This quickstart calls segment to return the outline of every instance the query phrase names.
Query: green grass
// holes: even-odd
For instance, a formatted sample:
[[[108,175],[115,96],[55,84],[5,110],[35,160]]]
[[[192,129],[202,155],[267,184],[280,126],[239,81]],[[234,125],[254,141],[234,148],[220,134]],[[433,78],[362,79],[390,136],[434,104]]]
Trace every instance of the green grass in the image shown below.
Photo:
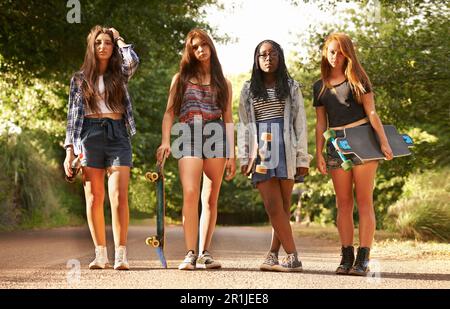
[[[386,221],[391,230],[397,231],[403,237],[421,240],[433,240],[450,243],[450,168],[444,168],[438,171],[428,171],[422,174],[411,175],[408,179],[404,187],[401,199],[389,208],[388,216]]]
[[[44,228],[73,225],[79,225],[82,221],[82,213],[84,209],[79,192],[74,189],[64,182],[61,168],[62,160],[54,160],[59,156],[54,153],[63,149],[56,150],[50,146],[48,137],[44,135],[40,136],[34,132],[23,132],[22,134],[8,137],[2,136],[0,140],[0,150],[2,159],[0,165],[2,172],[0,182],[2,194],[0,198],[1,211],[0,218],[0,230]],[[82,212],[78,211],[81,206]]]

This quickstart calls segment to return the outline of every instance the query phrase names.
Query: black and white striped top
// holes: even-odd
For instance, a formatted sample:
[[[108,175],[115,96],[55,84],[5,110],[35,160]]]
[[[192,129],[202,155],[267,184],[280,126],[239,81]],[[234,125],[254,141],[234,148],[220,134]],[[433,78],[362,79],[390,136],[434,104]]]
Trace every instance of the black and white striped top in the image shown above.
[[[275,88],[268,88],[267,91],[268,97],[265,99],[259,98],[253,99],[253,104],[255,113],[255,117],[257,122],[272,119],[279,118],[283,118],[284,114],[285,100],[280,99],[276,97]]]

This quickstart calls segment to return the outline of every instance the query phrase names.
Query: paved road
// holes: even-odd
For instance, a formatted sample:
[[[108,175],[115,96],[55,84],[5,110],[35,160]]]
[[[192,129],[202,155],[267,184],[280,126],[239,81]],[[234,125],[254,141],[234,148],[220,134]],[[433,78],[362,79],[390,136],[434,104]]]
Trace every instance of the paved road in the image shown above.
[[[177,266],[184,254],[183,235],[181,226],[169,226],[167,238],[167,254],[169,269],[162,270],[154,250],[144,245],[144,240],[149,233],[149,228],[140,225],[130,227],[129,236],[129,257],[132,268],[129,272],[109,270],[88,270],[87,266],[93,256],[93,248],[87,227],[62,228],[40,231],[0,233],[0,288],[441,288],[450,288],[450,261],[430,258],[418,260],[409,260],[398,258],[372,256],[375,268],[381,271],[371,278],[364,277],[336,276],[334,270],[339,260],[339,244],[334,241],[308,237],[296,237],[296,241],[304,268],[304,273],[282,273],[262,272],[257,269],[269,245],[270,227],[218,227],[214,236],[212,253],[224,265],[222,270],[198,270],[189,272],[177,270]],[[108,229],[109,244],[112,244],[111,231]],[[110,259],[113,255],[112,247],[108,247]],[[67,263],[72,260],[74,266],[67,268]],[[78,272],[76,266],[79,261],[81,267]]]

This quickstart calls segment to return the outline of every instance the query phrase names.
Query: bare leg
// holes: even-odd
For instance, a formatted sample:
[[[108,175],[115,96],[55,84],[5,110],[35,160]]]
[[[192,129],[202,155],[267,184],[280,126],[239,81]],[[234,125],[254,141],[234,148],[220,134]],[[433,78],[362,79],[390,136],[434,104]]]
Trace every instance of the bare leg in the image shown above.
[[[104,186],[105,170],[96,168],[87,167],[83,167],[83,184],[85,193],[87,220],[91,235],[95,246],[106,246],[106,238],[104,214],[104,199],[105,193]]]
[[[258,183],[257,187],[263,199],[266,211],[268,214],[273,228],[277,237],[281,242],[284,249],[288,254],[296,252],[296,249],[290,224],[283,207],[283,198],[278,178],[271,178],[273,179]]]
[[[128,188],[130,176],[130,168],[126,166],[115,166],[108,169],[108,188],[111,207],[112,219],[112,225],[115,247],[122,246],[126,246],[129,221],[128,192]]]
[[[291,198],[294,181],[290,180],[281,180],[279,181],[280,185],[281,193],[283,201],[283,207],[289,222],[290,214]],[[277,252],[280,250],[281,242],[276,236],[274,229],[272,229],[272,238],[270,251],[273,252]]]
[[[195,251],[197,246],[198,230],[198,225],[199,221],[198,214],[198,207],[200,191],[200,183],[203,167],[203,159],[192,157],[184,157],[178,161],[180,178],[183,189],[183,206],[182,211],[184,232],[186,249],[187,251],[191,250]]]
[[[353,216],[354,199],[353,198],[353,176],[352,171],[347,172],[342,169],[331,170],[331,174],[335,192],[336,193],[337,215],[337,225],[342,246],[346,247],[349,246],[353,246],[354,229]]]
[[[376,226],[376,222],[373,201],[373,195],[374,181],[378,165],[378,161],[370,161],[370,162],[353,167],[353,172],[355,183],[356,198],[357,202],[359,218],[359,235],[360,247],[366,247],[371,248]]]
[[[208,250],[210,246],[217,219],[217,204],[221,185],[225,166],[226,158],[212,158],[203,160],[203,183],[201,195],[202,203],[202,211],[200,221],[199,246],[199,255],[205,250]]]

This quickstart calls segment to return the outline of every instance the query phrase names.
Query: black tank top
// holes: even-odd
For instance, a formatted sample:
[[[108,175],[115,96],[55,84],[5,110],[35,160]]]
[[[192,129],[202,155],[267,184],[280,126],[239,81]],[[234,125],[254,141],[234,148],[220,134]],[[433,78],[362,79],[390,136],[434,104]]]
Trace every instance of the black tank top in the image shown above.
[[[329,127],[335,127],[342,126],[357,121],[366,117],[367,116],[364,110],[363,105],[358,103],[354,97],[348,81],[346,80],[330,89],[326,88],[321,96],[319,96],[323,84],[322,80],[319,80],[313,84],[313,106],[315,107],[324,106],[327,114]],[[372,91],[371,87],[366,87],[366,94]]]

